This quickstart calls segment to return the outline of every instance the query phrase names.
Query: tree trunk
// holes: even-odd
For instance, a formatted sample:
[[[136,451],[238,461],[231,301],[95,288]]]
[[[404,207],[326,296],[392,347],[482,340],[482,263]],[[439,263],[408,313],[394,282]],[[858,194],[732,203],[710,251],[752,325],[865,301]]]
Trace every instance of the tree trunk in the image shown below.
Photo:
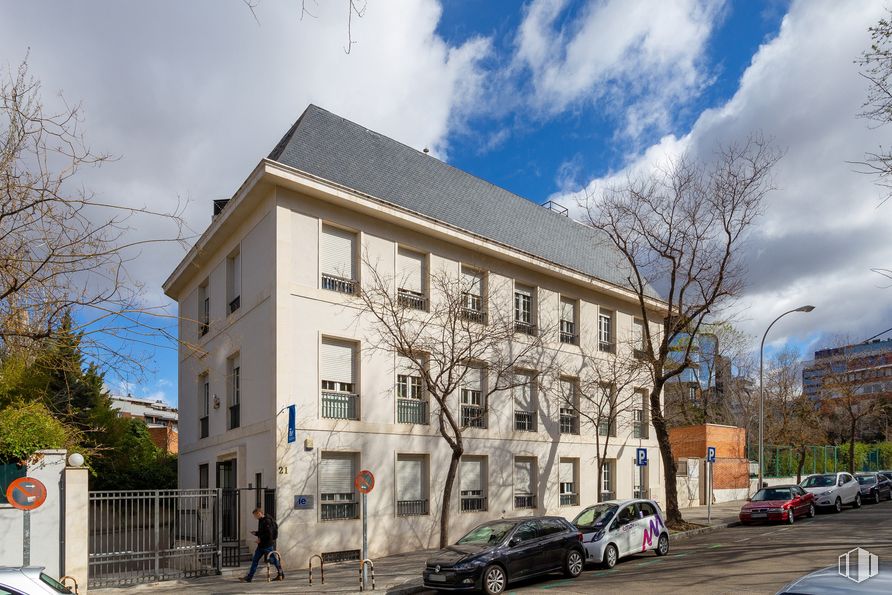
[[[675,523],[683,521],[678,504],[676,477],[677,467],[671,449],[668,431],[662,411],[660,396],[663,387],[662,383],[656,383],[650,395],[651,417],[660,449],[661,458],[663,463],[666,500],[666,523]]]
[[[448,532],[449,524],[449,517],[452,491],[459,463],[464,449],[460,447],[453,447],[449,467],[444,485],[441,509],[440,530],[440,548],[446,548],[449,544],[449,536]]]
[[[853,417],[850,428],[849,453],[849,474],[850,472],[853,476],[855,472],[855,442],[856,428],[857,424],[855,419]]]

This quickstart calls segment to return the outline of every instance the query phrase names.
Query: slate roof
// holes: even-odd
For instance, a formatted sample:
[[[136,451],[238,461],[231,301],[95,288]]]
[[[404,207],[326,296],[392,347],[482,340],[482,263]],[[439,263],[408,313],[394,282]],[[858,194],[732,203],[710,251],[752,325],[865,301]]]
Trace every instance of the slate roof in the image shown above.
[[[563,266],[622,287],[629,287],[626,281],[628,266],[619,253],[599,232],[421,152],[311,104],[269,155],[270,159],[318,177],[353,189],[392,204],[435,219]]]

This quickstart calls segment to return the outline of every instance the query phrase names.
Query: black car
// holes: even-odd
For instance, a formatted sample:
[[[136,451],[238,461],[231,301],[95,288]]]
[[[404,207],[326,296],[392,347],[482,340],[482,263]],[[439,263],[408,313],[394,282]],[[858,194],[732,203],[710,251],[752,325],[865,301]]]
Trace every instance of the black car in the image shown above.
[[[570,577],[577,577],[583,570],[585,556],[581,540],[581,533],[563,517],[524,517],[491,521],[478,526],[452,545],[435,553],[427,562],[423,577],[424,587],[441,590],[482,590],[489,594],[503,593],[510,582],[560,570]]]
[[[860,489],[862,500],[868,500],[877,503],[883,499],[892,499],[892,482],[882,473],[866,472],[856,474],[856,478],[860,485]]]

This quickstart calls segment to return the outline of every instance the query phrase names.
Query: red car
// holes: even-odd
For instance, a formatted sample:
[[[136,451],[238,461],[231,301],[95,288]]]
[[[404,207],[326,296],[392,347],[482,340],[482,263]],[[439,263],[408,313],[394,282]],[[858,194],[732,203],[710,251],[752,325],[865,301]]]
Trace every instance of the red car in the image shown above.
[[[773,486],[761,489],[742,507],[739,517],[742,524],[749,524],[762,521],[779,521],[793,524],[796,517],[807,516],[811,518],[815,516],[816,510],[813,494],[807,492],[797,484]]]

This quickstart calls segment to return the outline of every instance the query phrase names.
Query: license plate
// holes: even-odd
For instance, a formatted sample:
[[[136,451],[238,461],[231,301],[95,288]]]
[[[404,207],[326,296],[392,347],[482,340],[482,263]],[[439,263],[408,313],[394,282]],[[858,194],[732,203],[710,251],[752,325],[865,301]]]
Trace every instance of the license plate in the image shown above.
[[[435,574],[431,574],[429,575],[428,576],[428,580],[432,582],[445,582],[447,578],[443,575]]]
[[[767,513],[763,512],[759,512],[757,513],[752,513],[751,517],[754,518],[767,518]]]

